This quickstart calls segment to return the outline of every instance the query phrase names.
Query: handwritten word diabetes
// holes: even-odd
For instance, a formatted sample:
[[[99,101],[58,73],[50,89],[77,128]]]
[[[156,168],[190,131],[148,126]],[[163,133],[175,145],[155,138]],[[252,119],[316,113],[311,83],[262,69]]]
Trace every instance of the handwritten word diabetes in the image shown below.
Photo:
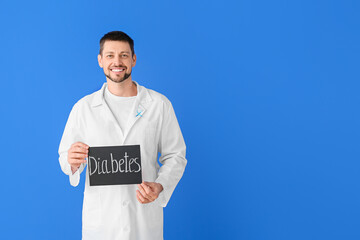
[[[141,168],[140,164],[137,162],[138,158],[132,158],[128,159],[129,157],[126,151],[124,157],[125,158],[118,160],[114,159],[112,153],[110,153],[110,159],[111,171],[108,167],[108,160],[104,159],[102,160],[99,158],[97,159],[89,155],[90,175],[90,176],[96,173],[97,171],[97,174],[101,174],[118,173],[138,172],[142,169]]]

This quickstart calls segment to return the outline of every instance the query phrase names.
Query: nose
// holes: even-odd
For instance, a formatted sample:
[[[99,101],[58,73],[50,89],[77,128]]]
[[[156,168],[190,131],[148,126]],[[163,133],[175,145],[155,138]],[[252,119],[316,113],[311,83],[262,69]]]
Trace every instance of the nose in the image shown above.
[[[114,59],[114,64],[118,66],[118,65],[122,65],[122,62],[120,56],[115,56]]]

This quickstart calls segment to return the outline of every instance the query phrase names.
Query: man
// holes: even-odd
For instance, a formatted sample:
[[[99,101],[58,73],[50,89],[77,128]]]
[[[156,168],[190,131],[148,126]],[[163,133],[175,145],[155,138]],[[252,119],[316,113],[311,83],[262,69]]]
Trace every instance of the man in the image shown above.
[[[136,63],[133,40],[124,32],[115,31],[105,34],[100,41],[100,52],[98,56],[98,62],[106,77],[106,81],[100,90],[82,98],[74,105],[69,116],[59,147],[59,161],[63,172],[69,176],[70,184],[75,187],[79,184],[80,174],[84,169],[87,161],[89,147],[104,146],[140,145],[143,184],[89,186],[89,168],[86,168],[86,175],[83,208],[83,228],[82,232],[84,240],[106,240],[123,239],[156,240],[163,239],[163,209],[167,204],[176,186],[183,174],[187,161],[185,157],[185,143],[170,101],[163,95],[140,85],[132,80],[132,69]],[[158,153],[162,154],[159,159],[161,168],[157,161]]]

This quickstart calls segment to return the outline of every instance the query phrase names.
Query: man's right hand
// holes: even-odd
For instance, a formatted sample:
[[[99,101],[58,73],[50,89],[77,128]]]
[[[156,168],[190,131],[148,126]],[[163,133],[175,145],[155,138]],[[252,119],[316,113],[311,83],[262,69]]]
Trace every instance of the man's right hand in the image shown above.
[[[68,151],[68,163],[69,163],[71,167],[72,173],[75,173],[82,163],[86,163],[85,157],[86,159],[88,156],[88,150],[89,146],[81,142],[75,142],[77,143],[73,143]]]

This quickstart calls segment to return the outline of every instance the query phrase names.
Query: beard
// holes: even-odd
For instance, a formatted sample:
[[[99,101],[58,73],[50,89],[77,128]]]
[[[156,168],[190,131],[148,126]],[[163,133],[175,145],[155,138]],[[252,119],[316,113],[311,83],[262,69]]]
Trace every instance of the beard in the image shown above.
[[[132,71],[132,69],[130,73],[126,73],[126,71],[123,77],[114,78],[109,75],[111,74],[106,74],[105,72],[105,76],[112,81],[116,83],[120,83],[126,80],[131,76]]]

